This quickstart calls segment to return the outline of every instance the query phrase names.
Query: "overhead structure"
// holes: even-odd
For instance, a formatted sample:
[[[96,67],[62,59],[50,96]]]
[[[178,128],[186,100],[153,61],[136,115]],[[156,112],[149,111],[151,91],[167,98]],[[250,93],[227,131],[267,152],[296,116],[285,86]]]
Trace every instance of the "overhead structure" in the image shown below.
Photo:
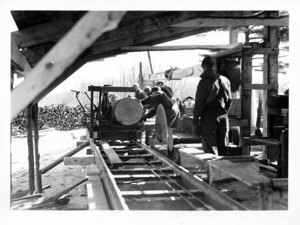
[[[278,24],[283,25],[287,24],[288,17],[269,17],[265,15],[264,11],[130,11],[120,18],[119,24],[110,31],[101,30],[106,32],[98,38],[85,50],[79,54],[73,62],[61,71],[59,75],[51,80],[50,84],[41,88],[41,89],[31,101],[38,101],[41,99],[83,65],[87,62],[97,60],[127,52],[125,49],[131,46],[151,46],[173,40],[221,28],[232,26],[237,26],[237,21],[240,21],[238,26],[245,26],[252,23],[256,24],[256,21],[266,21],[266,25]],[[58,42],[63,40],[65,35],[88,12],[85,11],[12,11],[12,15],[19,30],[11,33],[11,37],[31,67],[35,67],[37,64]],[[220,18],[229,20],[228,24],[224,23],[219,23]],[[22,109],[18,109],[14,114],[15,115]],[[209,23],[201,23],[201,21],[209,21]],[[39,76],[49,76],[43,73]],[[116,18],[112,15],[111,18]],[[97,24],[95,20],[93,23]],[[105,14],[105,12],[100,13]]]

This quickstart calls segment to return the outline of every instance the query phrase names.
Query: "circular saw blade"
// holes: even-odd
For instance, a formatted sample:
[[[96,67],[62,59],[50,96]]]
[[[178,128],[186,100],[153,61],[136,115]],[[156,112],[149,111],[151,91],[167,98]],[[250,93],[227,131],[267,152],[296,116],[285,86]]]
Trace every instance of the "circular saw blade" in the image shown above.
[[[158,141],[163,144],[167,144],[168,136],[168,129],[166,116],[164,108],[162,104],[160,104],[157,108],[156,112],[155,127],[155,136]]]
[[[157,109],[156,111],[155,130],[155,136],[156,138],[160,143],[168,146],[168,149],[172,149],[173,145],[173,136],[171,128],[168,128],[166,114],[164,108],[162,104],[160,104]]]

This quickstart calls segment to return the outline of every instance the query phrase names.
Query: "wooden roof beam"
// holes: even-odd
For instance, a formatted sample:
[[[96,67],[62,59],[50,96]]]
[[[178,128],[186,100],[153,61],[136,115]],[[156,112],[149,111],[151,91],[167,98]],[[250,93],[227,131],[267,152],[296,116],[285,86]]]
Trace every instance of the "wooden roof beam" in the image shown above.
[[[20,52],[19,48],[16,43],[14,39],[12,37],[11,40],[11,62],[16,68],[18,70],[21,72],[25,73],[31,70],[31,67],[28,62],[24,55]]]
[[[264,26],[288,26],[289,24],[289,17],[271,18],[246,18],[240,17],[242,18],[199,18],[172,25],[174,27],[218,27],[222,26],[229,27],[240,27],[253,25]]]
[[[96,46],[94,45],[89,49],[90,53],[88,59],[90,61],[101,58],[107,57],[109,56],[126,52],[127,51],[120,49],[124,46],[137,45],[151,45],[160,44],[165,42],[174,40],[186,37],[200,33],[205,32],[212,30],[211,28],[198,28],[194,29],[188,28],[177,28],[170,27],[163,29],[138,35],[131,34],[132,36],[116,41],[109,42],[100,44]]]
[[[44,91],[56,79],[78,58],[81,53],[95,41],[100,35],[109,30],[115,29],[125,12],[98,12],[92,11],[84,15],[65,37],[43,57],[30,73],[24,81],[12,91],[11,100],[12,104],[11,115],[11,119],[12,119],[29,104],[36,99],[36,97]]]
[[[129,51],[168,51],[187,50],[195,50],[199,49],[210,50],[212,49],[217,50],[231,49],[232,48],[237,47],[237,44],[231,44],[227,45],[187,45],[169,46],[126,46],[121,48],[122,50]]]
[[[139,34],[152,31],[166,27],[173,24],[182,22],[186,21],[190,19],[194,19],[199,17],[199,12],[173,12],[171,13],[159,14],[155,16],[145,17],[138,20],[133,21],[129,24],[124,24],[117,29],[110,32],[107,32],[100,37],[95,44],[107,40],[116,40],[131,35],[132,33]],[[12,32],[12,37],[14,37],[18,45],[23,48],[38,45],[49,42],[55,42],[59,40],[73,25],[77,20],[70,16],[65,18],[38,25],[31,27],[18,31]]]

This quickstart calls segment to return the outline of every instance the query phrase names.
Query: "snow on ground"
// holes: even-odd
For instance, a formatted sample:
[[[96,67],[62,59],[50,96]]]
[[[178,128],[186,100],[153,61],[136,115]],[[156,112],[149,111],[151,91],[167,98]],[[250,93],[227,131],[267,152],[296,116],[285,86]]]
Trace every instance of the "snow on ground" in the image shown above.
[[[80,141],[80,137],[87,135],[87,129],[80,129],[68,131],[59,131],[51,128],[38,131],[40,134],[39,142],[40,162],[40,168],[43,168],[52,162],[76,147],[77,142]],[[24,136],[12,137],[11,142],[11,159],[12,163],[11,170],[12,175],[11,184],[11,194],[12,198],[17,198],[28,194],[29,185],[28,176],[28,155],[27,138],[25,134]],[[60,164],[44,174],[42,174],[42,188],[48,185],[52,185],[43,191],[43,196],[52,196],[62,191],[85,178],[83,171],[81,166],[65,166],[62,162]],[[68,204],[59,208],[60,209],[87,209],[87,201],[86,188],[84,184],[81,185],[70,191],[71,196]],[[86,154],[85,149],[75,154],[77,156]],[[55,207],[51,209],[59,209]]]
[[[66,131],[60,131],[53,128],[42,130],[39,131],[39,150],[41,161],[42,162],[45,157],[50,156],[56,159],[60,156],[75,148],[77,141],[80,141],[80,137],[86,135],[86,129],[81,129]],[[11,145],[12,167],[12,173],[24,168],[28,169],[28,153],[27,136],[23,136],[21,137],[12,137]]]

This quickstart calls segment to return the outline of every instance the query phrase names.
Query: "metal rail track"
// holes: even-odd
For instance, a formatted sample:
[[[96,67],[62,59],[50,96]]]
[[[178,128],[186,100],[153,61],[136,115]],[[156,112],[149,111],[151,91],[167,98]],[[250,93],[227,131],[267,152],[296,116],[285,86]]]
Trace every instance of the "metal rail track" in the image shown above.
[[[103,150],[100,142],[91,140],[90,145],[94,154],[100,177],[110,210],[247,210],[247,208],[209,185],[200,178],[174,163],[156,151],[140,143],[134,142],[108,142],[112,150],[118,155],[121,161],[116,168],[109,159],[110,157]]]

